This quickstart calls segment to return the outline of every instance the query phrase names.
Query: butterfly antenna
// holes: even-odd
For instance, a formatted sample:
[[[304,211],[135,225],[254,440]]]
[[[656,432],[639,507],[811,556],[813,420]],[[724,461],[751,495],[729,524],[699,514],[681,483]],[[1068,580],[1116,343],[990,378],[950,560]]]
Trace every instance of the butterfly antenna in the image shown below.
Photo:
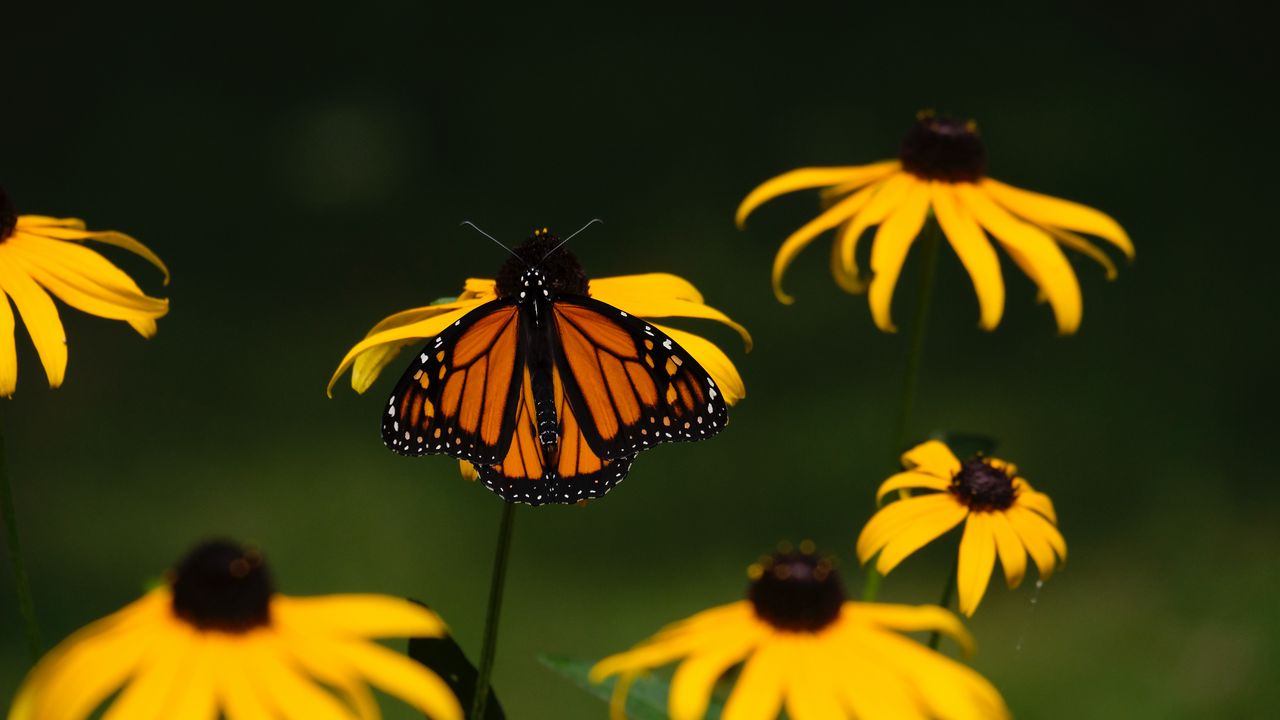
[[[507,246],[477,226],[472,222],[470,220],[461,222],[459,226],[469,226],[477,232],[489,239],[504,249],[513,256],[525,263],[524,259]]]
[[[549,251],[539,262],[540,263],[544,261],[556,251],[574,237],[594,224],[603,222],[600,218],[595,218],[587,222],[584,226],[583,226],[560,242],[560,243]]]

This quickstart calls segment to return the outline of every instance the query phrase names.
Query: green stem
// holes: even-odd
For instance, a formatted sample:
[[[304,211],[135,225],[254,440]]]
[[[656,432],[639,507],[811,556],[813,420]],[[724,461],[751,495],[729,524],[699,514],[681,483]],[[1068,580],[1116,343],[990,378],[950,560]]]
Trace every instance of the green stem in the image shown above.
[[[3,516],[13,575],[19,608],[24,624],[27,641],[33,661],[38,660],[42,643],[29,580],[19,538],[14,500],[6,466],[3,436],[0,434],[0,512]]]
[[[958,565],[953,566],[947,578],[939,605],[946,610],[949,607],[956,588]],[[932,649],[937,650],[941,639],[941,633],[935,629],[931,634],[928,646]]]
[[[936,222],[931,220],[926,225],[921,245],[920,272],[918,295],[911,331],[899,412],[892,448],[890,472],[898,472],[900,468],[899,457],[910,440],[910,427],[920,375],[928,317],[932,302],[941,238],[941,231]],[[863,600],[867,602],[874,601],[878,594],[882,577],[873,562],[868,564],[864,581]]]
[[[474,697],[471,712],[468,717],[474,720],[484,720],[496,651],[502,602],[512,538],[515,504],[504,502],[501,516],[492,572],[482,648]]]

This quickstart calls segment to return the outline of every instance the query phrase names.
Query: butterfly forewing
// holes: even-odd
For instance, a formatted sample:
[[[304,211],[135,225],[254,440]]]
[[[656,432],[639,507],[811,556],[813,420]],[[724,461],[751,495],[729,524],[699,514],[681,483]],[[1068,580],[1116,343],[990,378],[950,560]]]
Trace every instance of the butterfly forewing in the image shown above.
[[[399,381],[383,414],[382,431],[384,441],[390,449],[405,455],[444,454],[482,464],[499,462],[506,454],[516,423],[516,398],[521,384],[517,379],[524,366],[525,347],[520,334],[520,307],[507,300],[495,300],[474,310],[427,342]]]
[[[652,324],[602,302],[582,296],[558,296],[553,305],[556,365],[560,370],[570,406],[583,418],[581,425],[584,437],[598,455],[606,459],[623,458],[658,443],[700,440],[717,434],[725,425],[728,407],[713,379],[689,353]]]

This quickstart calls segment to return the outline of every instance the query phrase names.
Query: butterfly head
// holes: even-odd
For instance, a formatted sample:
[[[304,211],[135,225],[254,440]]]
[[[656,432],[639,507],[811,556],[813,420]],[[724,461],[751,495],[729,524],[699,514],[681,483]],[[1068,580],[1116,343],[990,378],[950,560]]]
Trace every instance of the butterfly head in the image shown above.
[[[588,279],[577,259],[566,247],[558,247],[561,240],[544,228],[539,228],[524,243],[513,250],[515,255],[504,263],[496,276],[496,294],[500,297],[521,297],[522,292],[528,294],[544,291],[549,294],[565,294],[588,295]]]

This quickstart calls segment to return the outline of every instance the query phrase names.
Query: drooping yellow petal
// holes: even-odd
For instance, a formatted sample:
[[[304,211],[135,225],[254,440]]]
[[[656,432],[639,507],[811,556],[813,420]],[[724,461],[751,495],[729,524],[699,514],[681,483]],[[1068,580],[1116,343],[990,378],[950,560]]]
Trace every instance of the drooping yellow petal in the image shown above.
[[[337,692],[341,698],[360,720],[379,720],[381,715],[372,692],[356,669],[347,662],[341,642],[315,635],[306,636],[290,633],[282,636],[286,639],[283,645],[297,665],[306,673]]]
[[[974,215],[980,224],[996,237],[1014,259],[1046,295],[1055,315],[1060,334],[1072,334],[1079,327],[1082,311],[1082,299],[1077,279],[1069,263],[1059,247],[1048,235],[1038,228],[1015,218],[988,198],[986,194],[971,184],[957,184],[956,191],[963,203]]]
[[[837,167],[812,167],[793,170],[766,181],[750,192],[742,202],[736,212],[735,221],[739,228],[743,227],[750,213],[762,204],[781,195],[801,190],[840,184],[846,186],[849,192],[861,183],[869,183],[896,170],[898,166],[897,161],[885,161],[868,165]]]
[[[1047,232],[1059,243],[1085,255],[1101,265],[1104,269],[1107,280],[1115,280],[1119,274],[1116,265],[1106,253],[1095,245],[1082,237],[1066,230],[1048,225],[1042,225],[1041,228]]]
[[[199,634],[195,641],[193,651],[181,666],[177,680],[167,705],[161,715],[167,720],[218,720],[219,716],[217,702],[214,668],[211,662],[212,658],[208,650],[209,640],[207,634]]]
[[[10,260],[4,244],[0,244],[0,291],[6,292],[12,299],[33,342],[46,373],[51,388],[57,388],[62,384],[65,374],[67,359],[67,346],[65,333],[56,308],[49,295],[27,275],[16,268]]]
[[[968,509],[953,501],[940,505],[937,509],[920,516],[903,528],[883,547],[877,560],[876,567],[881,574],[887,574],[909,555],[953,528],[966,518]]]
[[[216,671],[215,676],[218,704],[223,708],[227,720],[275,720],[275,715],[266,699],[246,670],[238,653],[234,638],[220,636],[209,638],[208,651]],[[135,715],[132,717],[155,717],[153,713],[146,715]]]
[[[16,334],[15,336],[16,321],[7,295],[0,285],[0,397],[11,397],[16,390],[17,373]]]
[[[993,247],[967,209],[956,200],[950,183],[932,182],[931,187],[932,203],[939,226],[970,276],[980,307],[980,328],[987,330],[995,329],[1001,319],[1005,300],[1005,288],[997,255]]]
[[[891,668],[906,678],[915,686],[918,696],[927,707],[924,717],[963,720],[1000,720],[1009,717],[1008,710],[998,692],[986,679],[968,667],[901,635],[881,632],[872,636],[868,635],[863,642],[868,652],[880,655],[882,666]]]
[[[961,613],[971,617],[976,610],[986,590],[994,566],[996,549],[995,542],[989,521],[989,513],[981,512],[972,512],[968,516],[960,544],[957,572],[958,606]]]
[[[90,240],[122,248],[138,255],[149,262],[163,273],[163,283],[168,286],[170,279],[170,273],[164,262],[151,250],[131,236],[115,231],[85,231],[83,221],[75,220],[73,225],[58,226],[38,223],[47,219],[37,215],[37,222],[26,222],[31,216],[20,216],[17,229],[31,234],[59,240]]]
[[[1024,479],[1015,477],[1013,483],[1016,493],[1017,503],[1028,507],[1044,516],[1052,523],[1056,525],[1057,519],[1053,504],[1048,495],[1036,491]]]
[[[1013,529],[1004,513],[995,512],[989,514],[989,523],[1006,579],[1008,587],[1012,590],[1020,585],[1025,575],[1027,552],[1017,534]]]
[[[901,462],[904,468],[934,475],[949,481],[961,468],[961,463],[946,444],[938,440],[929,440],[910,449],[901,455]]]
[[[656,318],[679,317],[707,319],[713,320],[729,326],[739,333],[743,340],[747,351],[751,351],[752,339],[746,328],[715,308],[697,302],[660,294],[656,291],[648,292],[624,292],[616,290],[614,285],[604,292],[598,292],[593,285],[592,296],[597,299],[637,317],[648,319]]]
[[[1081,204],[1011,186],[987,177],[982,182],[983,188],[998,202],[1013,213],[1037,224],[1053,226],[1088,234],[1107,240],[1123,251],[1130,258],[1134,258],[1135,252],[1131,239],[1123,229],[1114,219],[1102,212]]]
[[[851,294],[860,294],[866,291],[867,284],[856,265],[856,248],[859,237],[850,235],[857,227],[857,214],[837,228],[835,240],[832,245],[830,256],[830,265],[832,274],[838,286],[843,290]],[[854,260],[852,268],[846,268],[843,258],[848,247],[848,253]],[[859,236],[865,227],[858,230]]]
[[[911,245],[921,230],[927,215],[930,197],[929,186],[925,183],[913,180],[907,189],[901,204],[878,228],[873,242],[870,262],[872,277],[869,287],[868,298],[874,322],[883,332],[897,332],[891,318],[890,305],[897,280]]]
[[[878,488],[876,498],[877,503],[881,503],[886,495],[896,490],[916,488],[924,488],[934,490],[946,490],[950,485],[950,481],[930,474],[916,471],[905,471],[896,474],[884,481]]]
[[[618,677],[611,695],[609,704],[610,720],[628,720],[626,709],[626,701],[631,685],[640,673],[625,673]]]
[[[291,662],[288,651],[272,633],[263,631],[241,641],[240,653],[243,658],[246,669],[259,683],[276,715],[292,720],[353,720],[350,711],[328,692],[323,690],[304,674]]]
[[[669,713],[671,720],[701,720],[705,715],[713,688],[717,680],[732,666],[742,661],[759,640],[754,633],[730,637],[727,643],[708,647],[701,652],[696,653],[679,665],[673,676],[669,693]]]
[[[837,277],[842,287],[856,287],[862,283],[856,260],[857,245],[863,233],[869,228],[882,223],[902,206],[910,189],[919,183],[914,177],[905,173],[897,173],[878,184],[870,186],[860,193],[866,192],[868,196],[863,205],[841,229],[836,240],[841,270]]]
[[[713,343],[695,334],[655,323],[654,326],[664,332],[683,348],[708,372],[723,396],[727,404],[731,405],[746,397],[745,385],[736,367],[724,352]]]
[[[954,499],[947,493],[934,493],[925,495],[900,499],[886,506],[874,514],[864,527],[859,536],[856,545],[857,554],[860,562],[865,564],[878,551],[905,529],[913,525],[922,517],[928,516],[951,507],[959,507]]]
[[[345,645],[345,658],[356,668],[376,687],[408,703],[434,720],[463,720],[463,711],[457,699],[446,683],[430,670],[400,654],[392,652],[377,644],[366,642],[353,642]]]
[[[694,616],[668,626],[655,635],[629,650],[602,659],[591,668],[588,678],[594,683],[599,683],[610,676],[655,668],[691,654],[701,648],[713,646],[734,637],[757,636],[762,629],[748,601],[740,601],[706,610]]]
[[[836,198],[849,194],[870,183],[902,170],[900,162],[895,160],[874,164],[879,167],[878,171],[871,175],[858,177],[853,180],[844,182],[824,188],[819,193],[820,200],[827,205]]]
[[[1036,564],[1041,580],[1048,580],[1056,570],[1057,560],[1054,549],[1048,536],[1050,531],[1060,539],[1061,537],[1057,530],[1042,517],[1031,511],[1015,505],[1005,512],[1005,516]]]
[[[917,699],[915,690],[903,676],[886,667],[875,655],[867,653],[863,647],[850,644],[842,644],[836,647],[838,666],[844,669],[839,687],[840,696],[853,717],[859,720],[913,720],[924,716],[922,705]]]
[[[327,387],[327,392],[332,398],[332,390],[337,381],[361,354],[384,345],[395,345],[397,351],[407,343],[435,336],[474,309],[483,303],[477,302],[459,303],[459,307],[448,312],[418,322],[371,334],[352,347],[343,359],[331,378]],[[368,370],[372,374],[357,376],[353,375],[352,382],[353,389],[360,393],[366,391],[376,377],[375,369],[379,371],[395,356],[394,354],[379,359],[380,364]]]
[[[21,215],[18,219],[18,227],[25,229],[54,227],[59,228],[69,228],[83,230],[87,227],[83,220],[76,218],[63,218],[41,215]]]
[[[835,666],[837,656],[828,644],[817,638],[798,637],[792,641],[798,646],[794,655],[796,662],[789,670],[790,678],[785,704],[787,716],[792,720],[842,720],[846,717],[837,688],[836,676],[845,670]]]
[[[382,595],[362,594],[337,594],[317,597],[295,597],[276,595],[270,603],[273,620],[284,630],[306,636],[319,634],[368,638],[397,637],[442,636],[445,631],[445,625],[438,615],[424,607],[404,599]]]
[[[479,478],[478,470],[476,469],[475,465],[465,460],[459,460],[461,478],[470,481],[477,481]]]
[[[774,642],[764,644],[746,663],[725,705],[721,720],[773,720],[777,716],[785,694],[788,670],[794,663],[790,646],[785,643]]]
[[[846,602],[843,612],[850,623],[868,624],[903,633],[931,631],[938,632],[949,637],[957,643],[966,655],[973,654],[975,647],[973,637],[954,614],[948,610],[935,605],[913,605],[855,602]]]
[[[110,630],[82,640],[67,648],[43,678],[35,701],[33,717],[37,720],[80,720],[86,717],[110,695],[122,686],[133,673],[156,636],[154,632],[129,628]]]
[[[872,186],[838,202],[804,225],[786,238],[775,256],[772,271],[772,282],[775,295],[779,301],[785,304],[792,304],[795,299],[782,289],[782,280],[786,270],[797,255],[820,234],[844,222],[858,213],[874,195],[876,186]]]
[[[103,716],[103,720],[132,720],[136,718],[161,718],[164,707],[178,686],[178,674],[194,647],[194,634],[184,627],[172,626],[156,633],[155,640],[140,663],[132,681],[125,688]]]
[[[682,277],[668,273],[643,273],[590,279],[588,294],[594,298],[619,307],[623,307],[609,298],[641,296],[651,295],[666,298],[686,301],[700,304],[705,302],[704,297],[692,283]]]

